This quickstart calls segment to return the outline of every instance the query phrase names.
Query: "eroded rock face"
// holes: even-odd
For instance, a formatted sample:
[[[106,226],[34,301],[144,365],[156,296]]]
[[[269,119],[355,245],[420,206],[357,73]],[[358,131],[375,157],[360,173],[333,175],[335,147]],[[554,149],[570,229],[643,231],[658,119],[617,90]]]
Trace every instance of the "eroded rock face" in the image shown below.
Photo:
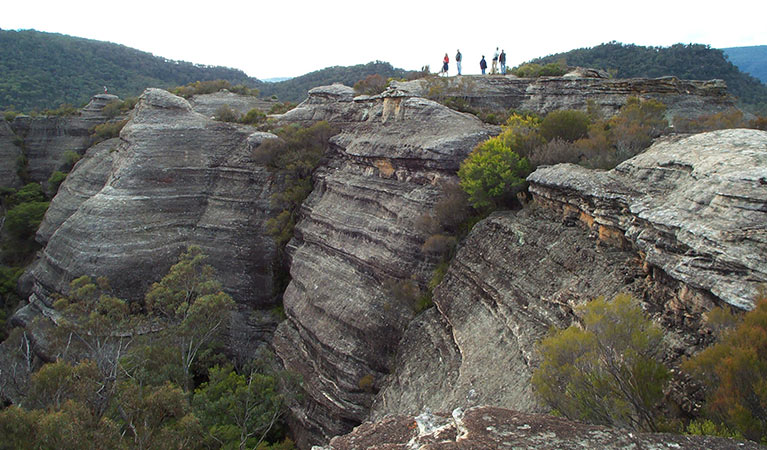
[[[118,295],[131,299],[142,296],[148,284],[159,279],[189,244],[198,244],[209,257],[227,291],[240,303],[255,307],[271,305],[272,262],[274,246],[264,230],[264,223],[270,212],[271,178],[266,169],[255,165],[251,157],[253,148],[263,137],[252,137],[252,128],[214,122],[195,112],[185,100],[158,89],[150,89],[143,94],[130,121],[122,130],[119,141],[106,142],[93,148],[62,186],[62,193],[54,199],[39,238],[46,246],[40,259],[30,273],[35,296],[46,304],[50,292],[66,292],[69,281],[84,274],[107,277]]]
[[[101,111],[110,101],[120,100],[117,96],[109,94],[100,94],[93,97],[89,103],[77,115],[58,117],[40,117],[18,116],[10,124],[13,131],[23,142],[24,153],[28,163],[27,172],[31,180],[35,182],[46,182],[53,172],[61,169],[66,161],[66,152],[74,152],[81,155],[91,146],[91,129],[95,126],[113,120],[119,120],[120,118],[110,119]],[[4,146],[0,141],[0,147]]]
[[[366,422],[347,435],[333,438],[327,446],[314,450],[423,449],[581,449],[587,448],[614,449],[640,448],[649,450],[682,449],[757,449],[762,447],[753,442],[714,437],[656,433],[639,433],[574,422],[548,415],[525,413],[494,407],[482,406],[470,408],[464,411],[459,408],[450,413],[433,414],[427,412],[417,415],[392,415],[375,422]]]
[[[643,252],[647,264],[659,268],[673,278],[692,288],[702,291],[737,308],[751,310],[759,284],[767,282],[767,192],[767,131],[738,129],[703,133],[679,140],[670,139],[657,143],[645,152],[607,172],[595,172],[568,165],[561,165],[539,169],[529,177],[531,193],[542,201],[548,202],[590,222],[604,234],[614,234],[619,243],[622,238]]]
[[[290,244],[292,280],[283,298],[288,320],[280,325],[275,336],[275,349],[287,369],[301,374],[307,394],[301,404],[293,408],[299,445],[324,442],[334,435],[346,432],[365,418],[381,378],[392,369],[391,363],[397,344],[413,315],[413,305],[394,298],[390,287],[392,283],[412,282],[425,286],[434,263],[426,260],[419,250],[424,238],[414,225],[415,220],[430,209],[440,194],[439,181],[453,179],[460,163],[476,144],[498,130],[484,125],[472,116],[450,110],[434,102],[417,98],[353,98],[350,88],[335,86],[312,91],[306,102],[283,116],[283,121],[308,122],[325,119],[342,129],[332,140],[333,154],[328,156],[328,164],[315,173],[315,189],[304,203],[296,237]]]
[[[722,80],[700,81],[680,80],[674,77],[651,79],[640,78],[632,79],[615,79],[595,77],[584,68],[561,77],[543,77],[535,79],[519,78],[512,75],[502,76],[463,76],[434,81],[418,80],[407,82],[392,82],[389,94],[427,96],[431,88],[447,96],[455,96],[463,99],[472,107],[506,111],[510,109],[534,112],[543,115],[558,109],[588,110],[589,102],[606,116],[614,115],[626,102],[628,98],[634,96],[644,99],[655,99],[667,105],[667,118],[691,118],[723,111],[734,107],[734,100],[727,94],[726,85]]]
[[[750,309],[758,285],[767,282],[764,265],[767,204],[767,152],[767,133],[753,130],[727,130],[658,142],[644,153],[605,173],[567,164],[540,168],[528,178],[536,203],[518,212],[495,213],[475,227],[460,248],[444,279],[434,292],[436,311],[418,317],[402,337],[394,372],[388,377],[371,410],[372,418],[403,412],[416,413],[422,409],[449,410],[461,405],[488,404],[533,412],[541,410],[530,388],[531,373],[540,362],[534,346],[552,326],[563,328],[578,320],[576,306],[600,295],[609,298],[620,292],[630,293],[665,331],[666,363],[673,366],[713,340],[701,317],[715,305],[729,304],[738,309]],[[674,391],[673,398],[684,410],[693,407],[686,393]]]

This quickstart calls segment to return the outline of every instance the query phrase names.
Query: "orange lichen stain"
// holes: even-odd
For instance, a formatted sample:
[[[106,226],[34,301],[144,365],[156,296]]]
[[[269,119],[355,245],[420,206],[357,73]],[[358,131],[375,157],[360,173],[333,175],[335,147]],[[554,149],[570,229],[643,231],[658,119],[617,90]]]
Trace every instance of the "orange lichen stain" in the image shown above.
[[[390,178],[394,174],[395,170],[390,161],[385,159],[379,159],[374,162],[375,167],[378,168],[380,175],[385,178]]]
[[[590,215],[586,213],[581,211],[579,216],[579,220],[584,223],[590,228],[594,227],[595,218]]]
[[[599,240],[604,242],[615,247],[624,248],[625,244],[625,239],[623,234],[621,231],[614,228],[601,225],[599,225],[598,233],[599,235]]]

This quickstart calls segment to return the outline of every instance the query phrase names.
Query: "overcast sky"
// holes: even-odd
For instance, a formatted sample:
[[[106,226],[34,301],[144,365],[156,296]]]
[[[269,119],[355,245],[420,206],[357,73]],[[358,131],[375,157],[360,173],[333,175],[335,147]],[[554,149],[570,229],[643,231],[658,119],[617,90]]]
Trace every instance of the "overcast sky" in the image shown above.
[[[451,58],[450,72],[455,73],[453,58],[458,48],[464,54],[463,73],[478,73],[481,54],[491,58],[496,46],[506,50],[509,67],[540,56],[613,41],[640,45],[667,46],[677,43],[703,43],[718,48],[767,44],[767,0],[733,0],[726,2],[658,0],[564,1],[481,1],[357,0],[187,1],[142,0],[108,1],[57,0],[53,1],[10,0],[0,10],[0,29],[32,29],[118,43],[170,59],[237,68],[256,78],[289,77],[336,65],[353,65],[381,59],[403,69],[419,69],[426,64],[437,71],[446,52]]]

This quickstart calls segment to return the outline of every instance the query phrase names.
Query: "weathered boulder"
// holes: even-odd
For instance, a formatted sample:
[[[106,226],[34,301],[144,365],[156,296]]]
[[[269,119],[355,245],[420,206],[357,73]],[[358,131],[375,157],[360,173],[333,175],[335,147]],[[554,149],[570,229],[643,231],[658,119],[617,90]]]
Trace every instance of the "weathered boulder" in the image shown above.
[[[728,95],[725,83],[721,80],[699,81],[680,80],[674,77],[650,79],[641,78],[629,79],[618,79],[595,77],[584,69],[562,77],[520,78],[513,76],[468,76],[419,80],[404,82],[391,82],[389,95],[429,96],[460,97],[472,107],[506,111],[510,109],[534,112],[543,115],[558,109],[573,109],[586,111],[590,104],[607,117],[615,114],[626,102],[629,97],[635,96],[644,99],[655,99],[667,105],[666,117],[670,120],[676,117],[691,118],[723,111],[735,107],[734,99]]]
[[[218,109],[225,106],[230,108],[235,111],[240,115],[245,115],[252,109],[258,109],[266,114],[277,101],[263,99],[253,96],[234,93],[224,89],[215,93],[194,95],[189,101],[193,110],[208,117],[212,117],[216,115]]]
[[[582,449],[588,448],[613,449],[640,448],[650,450],[681,449],[756,449],[761,448],[757,443],[716,437],[657,433],[639,433],[580,423],[548,415],[525,413],[495,407],[481,406],[463,410],[459,408],[450,414],[426,412],[418,415],[392,415],[375,422],[366,422],[347,435],[336,437],[325,447],[316,447],[315,450],[359,450],[378,449],[382,450],[447,449]]]
[[[439,181],[454,179],[459,164],[475,145],[497,131],[469,115],[456,112],[434,102],[417,98],[367,98],[354,100],[350,88],[334,87],[312,90],[308,100],[282,117],[283,123],[328,120],[342,130],[331,141],[333,151],[325,165],[316,172],[314,190],[302,207],[302,219],[296,226],[296,238],[289,243],[292,280],[284,295],[284,307],[288,320],[281,324],[275,335],[274,346],[285,367],[302,375],[306,396],[293,409],[299,445],[324,442],[334,435],[346,432],[365,418],[380,379],[391,370],[391,359],[401,336],[413,315],[413,305],[394,297],[391,286],[409,281],[424,287],[434,265],[418,250],[425,237],[414,226],[416,219],[430,209],[440,195]]]
[[[186,100],[157,89],[149,89],[142,95],[131,120],[122,130],[119,142],[111,141],[95,147],[64,183],[61,195],[55,198],[39,239],[47,243],[39,260],[30,272],[34,294],[45,303],[53,292],[66,292],[70,281],[79,275],[107,276],[118,295],[131,299],[142,296],[148,284],[160,278],[188,244],[197,244],[204,250],[227,291],[240,303],[262,308],[272,303],[272,269],[274,245],[264,230],[264,222],[270,213],[271,177],[265,168],[256,166],[252,159],[253,146],[260,140],[251,138],[252,128],[216,122],[194,112]]]

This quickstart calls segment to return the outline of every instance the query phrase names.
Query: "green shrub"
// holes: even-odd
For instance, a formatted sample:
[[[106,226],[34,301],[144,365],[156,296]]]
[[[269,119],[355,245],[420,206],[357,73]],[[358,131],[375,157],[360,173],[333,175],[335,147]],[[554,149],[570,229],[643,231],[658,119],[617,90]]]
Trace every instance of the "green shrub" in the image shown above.
[[[568,72],[568,66],[562,61],[553,63],[549,63],[543,66],[536,63],[528,63],[511,69],[511,73],[516,76],[522,78],[536,78],[544,76],[562,76]]]
[[[123,127],[127,124],[127,120],[116,122],[109,122],[97,125],[92,129],[92,137],[94,141],[94,144],[105,140],[113,138],[118,137]]]
[[[461,186],[468,195],[469,202],[475,209],[494,209],[500,206],[510,206],[514,201],[514,195],[525,187],[525,178],[530,172],[531,168],[527,158],[521,157],[502,141],[499,136],[479,144],[461,164],[458,174]]]
[[[57,193],[59,188],[61,184],[67,177],[67,173],[59,171],[54,171],[51,175],[48,180],[48,185],[49,191],[53,196]]]
[[[70,171],[73,167],[82,157],[79,153],[71,150],[63,152],[63,157],[64,161],[60,169],[67,172]]]
[[[761,130],[763,131],[767,131],[767,117],[756,117],[755,119],[750,122],[749,127],[755,129]]]
[[[295,108],[296,104],[291,102],[285,102],[281,103],[277,103],[272,106],[269,111],[269,114],[275,114],[273,115],[283,114],[292,109]]]
[[[379,74],[370,74],[366,78],[355,83],[353,87],[356,93],[367,95],[375,95],[379,94],[385,90],[388,84],[386,80]]]
[[[39,183],[29,183],[10,195],[8,207],[12,207],[23,203],[42,202],[46,199],[42,188]]]
[[[705,417],[717,424],[724,424],[726,429],[741,433],[748,439],[765,442],[767,437],[767,292],[762,291],[755,302],[755,308],[742,316],[741,322],[733,329],[724,333],[719,342],[697,354],[682,364],[683,369],[694,376],[705,388],[707,399],[704,409]]]
[[[184,86],[176,87],[170,91],[174,94],[188,99],[195,95],[215,93],[223,89],[231,90],[232,86],[231,83],[225,80],[214,80],[210,81],[198,81],[190,83]]]
[[[690,133],[697,133],[722,129],[744,128],[748,125],[745,120],[741,111],[737,109],[733,108],[726,111],[699,116],[695,118],[685,118],[675,117],[673,121],[674,128],[677,132]]]
[[[591,121],[587,113],[575,110],[557,110],[549,113],[543,120],[540,125],[540,135],[547,141],[551,141],[556,138],[571,142],[578,140],[587,136]]]
[[[48,207],[49,203],[42,201],[29,202],[21,203],[9,210],[6,215],[5,228],[9,235],[20,240],[32,239],[39,226]]]
[[[10,122],[14,120],[19,114],[18,112],[11,110],[7,110],[3,112],[3,117],[5,121]]]
[[[215,119],[220,121],[227,122],[236,122],[238,119],[239,113],[233,109],[228,105],[222,105],[215,110],[214,117]]]
[[[539,344],[539,350],[543,360],[539,368],[534,371],[532,381],[536,394],[556,412],[570,419],[617,427],[626,427],[637,430],[657,431],[660,420],[656,408],[664,395],[664,387],[670,376],[669,370],[660,362],[663,355],[663,330],[648,318],[640,306],[629,295],[621,294],[609,302],[600,297],[578,308],[582,314],[582,326],[573,325],[564,330],[556,330]]]
[[[59,108],[55,109],[48,109],[44,110],[42,114],[48,116],[69,116],[78,114],[79,110],[73,106],[69,104],[62,104]]]
[[[257,108],[254,108],[250,110],[241,118],[240,122],[244,124],[253,125],[263,124],[266,120],[266,114]]]

